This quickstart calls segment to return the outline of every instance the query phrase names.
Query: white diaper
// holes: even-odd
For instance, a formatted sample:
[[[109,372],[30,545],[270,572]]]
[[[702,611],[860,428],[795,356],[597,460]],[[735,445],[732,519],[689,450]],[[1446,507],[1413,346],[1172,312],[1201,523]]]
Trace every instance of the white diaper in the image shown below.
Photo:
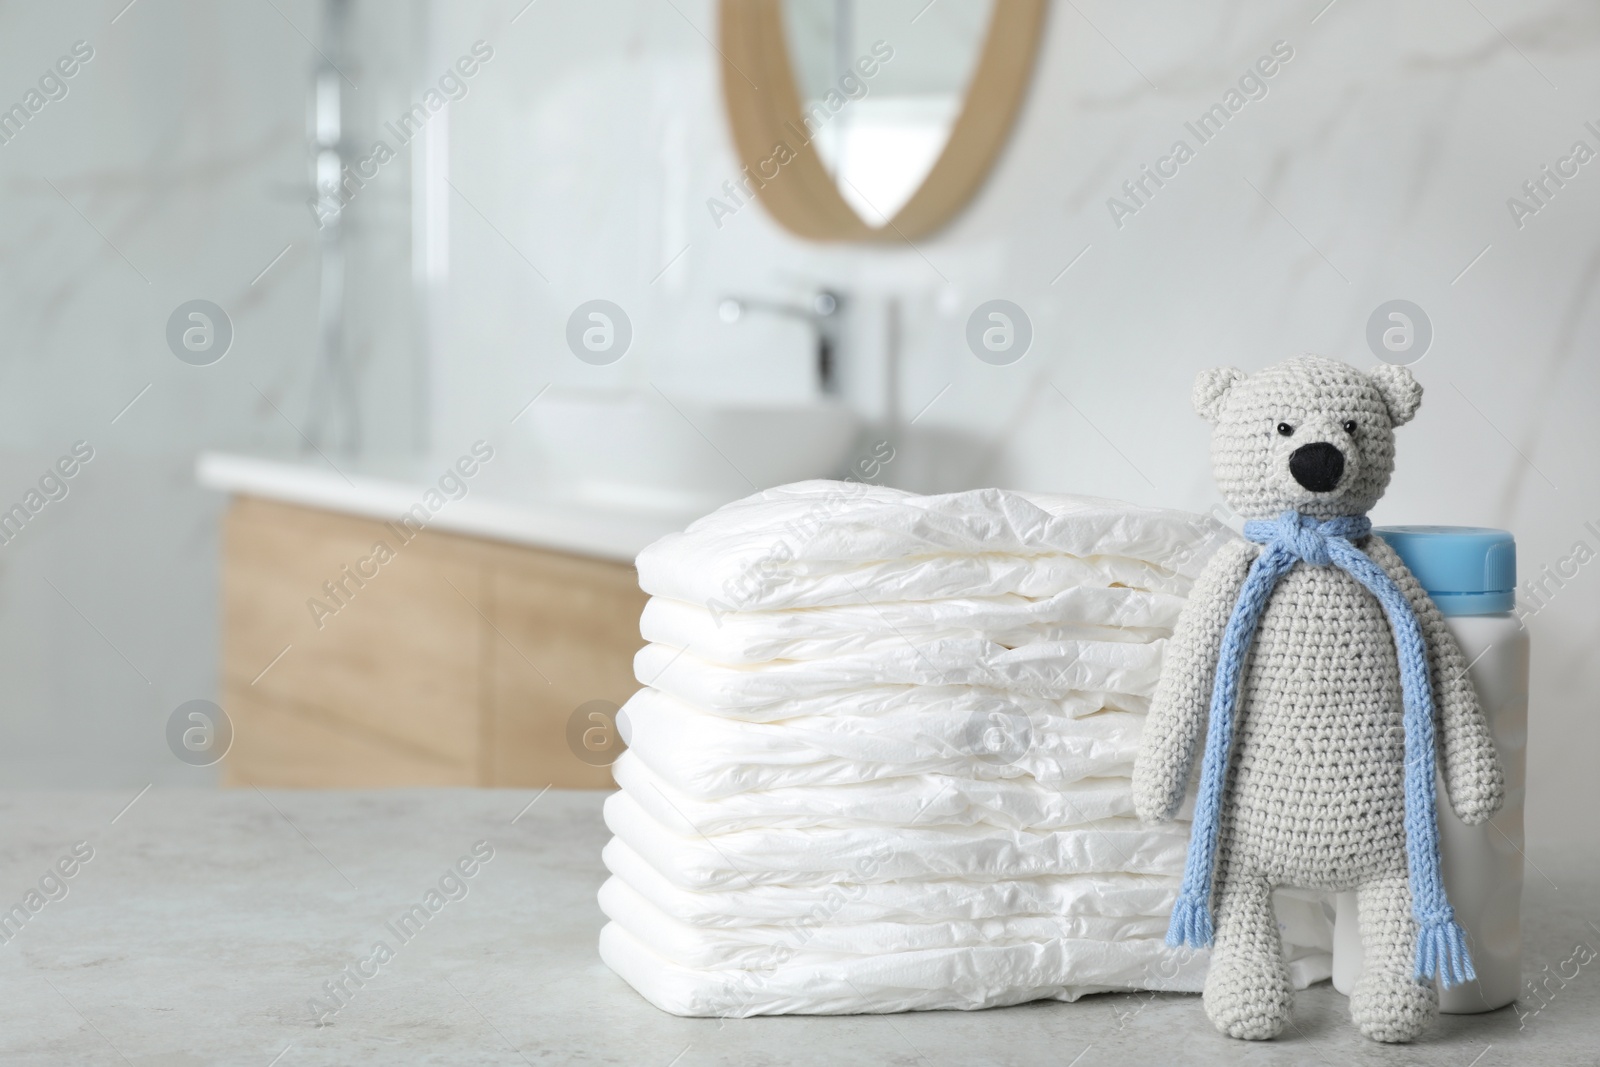
[[[977,687],[1051,699],[1087,692],[1150,693],[1159,674],[1164,641],[1146,642],[1050,641],[1009,649],[976,634],[953,638],[888,641],[873,650],[818,660],[786,660],[738,666],[708,662],[690,651],[657,644],[645,645],[635,657],[635,676],[642,682],[707,710],[756,707],[808,695],[837,694],[845,706],[859,690],[882,686]]]
[[[701,605],[657,596],[648,601],[640,622],[644,639],[678,649],[690,649],[702,659],[725,664],[747,664],[778,660],[818,660],[867,651],[893,641],[983,634],[1008,647],[1040,641],[1079,639],[1119,641],[1146,641],[1169,636],[1184,602],[1180,596],[1128,588],[1076,586],[1039,600],[1016,595],[924,601],[883,601],[801,609],[717,614]]]
[[[893,712],[874,716],[816,715],[755,724],[705,713],[679,699],[656,690],[640,690],[624,707],[618,719],[623,738],[633,747],[626,757],[644,762],[676,788],[698,797],[724,797],[740,792],[798,786],[838,785],[934,773],[984,780],[1025,777],[1054,786],[1110,775],[1130,776],[1144,715],[1110,710],[1076,720],[1056,712],[1055,705],[1021,696],[980,690],[957,690],[924,706],[908,704]]]
[[[811,481],[764,491],[722,508],[646,548],[636,560],[642,589],[652,594],[705,605],[718,612],[1015,594],[1043,598],[1077,586],[1127,586],[1182,595],[1227,532],[1210,518],[1089,498],[1027,494],[991,489],[926,497],[872,485]]]

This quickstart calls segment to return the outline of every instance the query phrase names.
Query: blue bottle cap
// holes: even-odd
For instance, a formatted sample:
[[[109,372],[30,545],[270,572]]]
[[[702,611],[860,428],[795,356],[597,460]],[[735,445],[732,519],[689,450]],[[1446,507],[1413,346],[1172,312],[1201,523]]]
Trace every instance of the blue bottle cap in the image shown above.
[[[1515,543],[1511,532],[1499,529],[1457,526],[1407,525],[1374,528],[1374,532],[1393,548],[1446,616],[1492,614],[1513,610],[1516,579]]]

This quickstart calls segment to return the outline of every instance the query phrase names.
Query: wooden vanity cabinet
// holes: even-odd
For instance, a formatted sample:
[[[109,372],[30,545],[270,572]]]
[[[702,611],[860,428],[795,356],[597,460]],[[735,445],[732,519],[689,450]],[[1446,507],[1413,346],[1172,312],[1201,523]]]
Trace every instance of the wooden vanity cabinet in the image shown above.
[[[579,759],[568,745],[568,722],[581,705],[598,699],[620,705],[639,687],[631,669],[645,597],[630,565],[431,530],[402,531],[393,524],[240,495],[232,500],[224,524],[223,704],[234,725],[234,740],[223,764],[226,785],[372,787],[424,785],[593,788],[613,786],[610,770]]]

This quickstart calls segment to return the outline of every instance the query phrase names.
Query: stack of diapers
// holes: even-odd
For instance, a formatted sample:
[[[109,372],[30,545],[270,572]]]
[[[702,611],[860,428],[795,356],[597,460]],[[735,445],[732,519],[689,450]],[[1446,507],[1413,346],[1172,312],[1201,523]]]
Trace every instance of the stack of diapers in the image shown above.
[[[1193,580],[1229,531],[1207,518],[1092,499],[985,490],[929,497],[858,483],[814,481],[768,490],[727,506],[647,548],[637,559],[640,584],[649,594],[635,668],[643,687],[618,714],[627,749],[613,768],[620,789],[604,805],[608,828],[600,953],[607,964],[660,1009],[693,1016],[971,1009],[1118,989],[1200,990],[1207,956],[1163,943],[1182,870],[1189,822],[1146,828],[1133,813],[1130,773],[1164,648]],[[1302,986],[1329,976],[1331,932],[1320,902],[1278,897],[1294,982]]]

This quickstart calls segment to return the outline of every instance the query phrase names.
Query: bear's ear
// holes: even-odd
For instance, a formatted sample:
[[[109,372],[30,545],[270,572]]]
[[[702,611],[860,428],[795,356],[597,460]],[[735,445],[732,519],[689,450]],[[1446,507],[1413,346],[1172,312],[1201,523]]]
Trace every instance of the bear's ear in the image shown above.
[[[1202,371],[1196,378],[1192,393],[1192,404],[1197,413],[1212,423],[1216,422],[1220,414],[1222,402],[1230,389],[1246,377],[1244,371],[1231,367],[1220,367]]]
[[[1423,390],[1420,384],[1405,366],[1381,364],[1367,372],[1382,395],[1393,425],[1398,426],[1410,421],[1420,406]]]

